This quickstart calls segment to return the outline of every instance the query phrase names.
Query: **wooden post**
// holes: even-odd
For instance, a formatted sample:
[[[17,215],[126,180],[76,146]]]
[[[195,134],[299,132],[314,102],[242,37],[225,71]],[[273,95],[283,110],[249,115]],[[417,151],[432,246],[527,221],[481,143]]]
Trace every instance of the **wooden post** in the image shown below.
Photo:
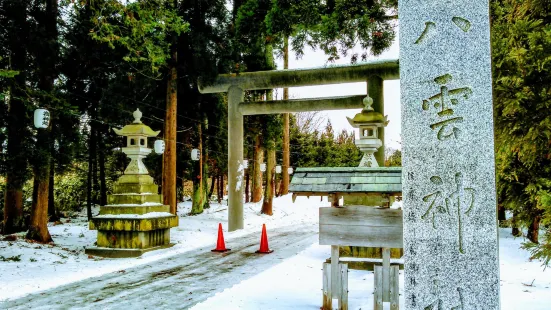
[[[389,302],[390,300],[390,289],[389,285],[390,285],[389,281],[390,277],[390,249],[388,248],[382,248],[383,264],[382,268],[383,275],[382,273],[383,283],[383,302]]]
[[[244,95],[243,90],[235,86],[231,86],[228,91],[228,179],[228,230],[233,231],[244,228],[243,213],[243,192],[242,183],[238,189],[237,184],[239,175],[238,168],[243,159],[243,116],[238,109],[239,103],[243,101]]]
[[[374,266],[374,310],[382,310],[383,308],[383,289],[382,266],[376,266],[378,265]]]
[[[393,310],[398,310],[399,308],[399,265],[392,265],[390,268],[390,309]]]
[[[340,285],[339,252],[339,246],[331,246],[331,290],[334,295],[336,295],[332,297],[340,299],[341,298],[340,293]]]
[[[330,194],[329,196],[331,202],[332,200],[332,207],[339,207],[339,200],[340,196],[337,194]]]
[[[332,310],[332,302],[331,281],[331,264],[327,263],[323,263],[323,298],[322,309],[325,310]]]
[[[339,263],[340,279],[340,293],[339,304],[338,306],[339,310],[348,310],[348,264]]]

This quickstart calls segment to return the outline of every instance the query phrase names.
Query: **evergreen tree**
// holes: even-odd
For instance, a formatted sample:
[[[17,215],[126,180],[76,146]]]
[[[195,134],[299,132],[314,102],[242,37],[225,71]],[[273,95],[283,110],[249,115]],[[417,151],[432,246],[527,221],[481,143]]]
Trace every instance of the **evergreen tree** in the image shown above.
[[[31,35],[30,22],[26,20],[30,4],[26,1],[9,0],[0,2],[1,18],[6,29],[2,33],[3,46],[7,47],[7,57],[3,57],[8,63],[8,69],[19,73],[8,80],[6,87],[8,95],[8,109],[6,126],[5,130],[8,142],[6,157],[6,184],[4,200],[4,210],[3,233],[8,234],[23,231],[27,228],[23,216],[23,185],[29,177],[28,164],[28,152],[31,134],[29,129],[31,109],[26,92],[30,63],[28,53],[28,42]]]
[[[551,77],[550,73],[551,69],[551,4],[547,1],[500,0],[492,2],[492,41],[494,72],[494,101],[496,117],[496,135],[497,183],[499,204],[513,211],[516,223],[528,228],[529,248],[533,250],[534,258],[544,258],[545,263],[549,263],[551,256],[551,233],[548,228],[542,244],[538,234],[540,223],[547,227],[551,222],[551,159],[549,148],[551,137]]]

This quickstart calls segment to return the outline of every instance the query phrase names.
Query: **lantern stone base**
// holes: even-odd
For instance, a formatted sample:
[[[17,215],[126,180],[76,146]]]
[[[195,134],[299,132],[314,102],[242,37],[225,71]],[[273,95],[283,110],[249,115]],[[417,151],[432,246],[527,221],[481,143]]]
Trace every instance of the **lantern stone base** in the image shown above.
[[[87,248],[84,253],[105,257],[137,257],[147,251],[159,249],[171,246],[170,241],[170,228],[178,225],[178,216],[169,213],[170,207],[162,204],[162,195],[157,194],[158,186],[154,184],[153,179],[148,175],[124,175],[114,184],[114,194],[108,196],[109,205],[101,206],[99,214],[89,222],[89,229],[98,231],[96,246]],[[122,191],[130,191],[126,193]]]
[[[90,255],[108,258],[128,258],[139,257],[143,254],[147,252],[162,249],[169,248],[175,245],[172,243],[164,245],[145,249],[128,249],[118,248],[96,247],[89,247],[85,249],[85,254]]]

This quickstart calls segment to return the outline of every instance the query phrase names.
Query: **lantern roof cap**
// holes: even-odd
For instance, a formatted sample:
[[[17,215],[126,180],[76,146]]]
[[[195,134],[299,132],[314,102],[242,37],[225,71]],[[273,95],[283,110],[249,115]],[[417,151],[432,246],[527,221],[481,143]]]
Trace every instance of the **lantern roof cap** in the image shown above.
[[[156,137],[161,131],[153,131],[150,127],[146,125],[141,122],[142,113],[138,108],[133,114],[135,119],[133,123],[125,126],[121,129],[112,128],[117,135],[125,136],[132,135],[141,135],[151,137]]]
[[[350,125],[356,128],[362,125],[378,125],[378,127],[382,127],[388,124],[387,116],[385,116],[381,113],[375,111],[371,106],[373,103],[373,99],[368,96],[366,96],[363,101],[365,105],[364,109],[359,113],[355,115],[352,119],[348,117],[347,118]]]

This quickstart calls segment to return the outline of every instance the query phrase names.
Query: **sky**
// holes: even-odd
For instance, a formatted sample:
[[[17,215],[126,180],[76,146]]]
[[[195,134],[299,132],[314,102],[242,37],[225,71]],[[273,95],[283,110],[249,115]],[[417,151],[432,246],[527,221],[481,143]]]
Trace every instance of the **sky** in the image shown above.
[[[400,125],[401,121],[400,103],[400,87],[399,80],[384,81],[384,93],[385,113],[390,121],[385,131],[385,147],[396,149],[401,149]],[[342,84],[300,87],[290,88],[289,93],[290,98],[310,98],[355,95],[366,94],[366,83],[348,83]],[[332,65],[345,65],[350,64],[350,57],[344,57],[333,63],[328,63],[326,54],[319,50],[315,51],[308,47],[305,51],[304,56],[300,59],[296,59],[295,55],[291,50],[289,58],[289,69],[321,67]],[[336,111],[328,111],[322,113],[324,118],[330,121],[335,131],[339,132],[344,129],[349,131],[354,129],[349,124],[346,117],[355,117],[353,116],[361,110],[340,110]],[[368,61],[372,60],[399,59],[399,53],[398,38],[388,50],[378,57],[369,56]],[[283,69],[283,59],[281,58],[275,60],[278,69]],[[362,50],[358,48],[353,50],[350,54],[356,52],[361,55]],[[282,90],[277,90],[278,100],[282,95]],[[327,121],[323,121],[324,127]]]

